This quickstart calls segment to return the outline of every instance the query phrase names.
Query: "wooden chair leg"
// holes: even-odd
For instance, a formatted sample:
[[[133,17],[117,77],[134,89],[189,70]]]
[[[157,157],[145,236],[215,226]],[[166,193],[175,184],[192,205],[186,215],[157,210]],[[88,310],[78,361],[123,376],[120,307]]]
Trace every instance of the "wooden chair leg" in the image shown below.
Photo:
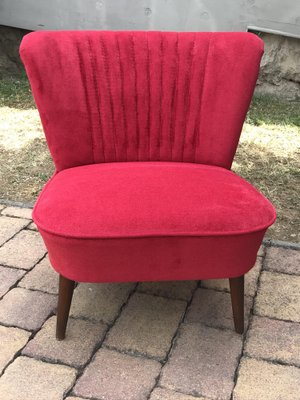
[[[65,337],[66,328],[68,320],[69,314],[73,293],[75,282],[66,278],[59,274],[59,294],[58,298],[57,317],[56,332],[56,336],[57,340],[63,340]]]
[[[244,275],[236,278],[230,278],[229,280],[230,286],[231,298],[233,314],[235,330],[238,333],[242,334],[244,331]]]

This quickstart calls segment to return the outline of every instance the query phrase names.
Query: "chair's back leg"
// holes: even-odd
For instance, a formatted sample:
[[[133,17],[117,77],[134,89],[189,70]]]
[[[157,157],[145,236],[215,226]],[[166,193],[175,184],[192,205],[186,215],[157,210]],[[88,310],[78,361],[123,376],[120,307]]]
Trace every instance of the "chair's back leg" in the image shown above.
[[[58,302],[57,313],[56,336],[57,340],[63,340],[65,337],[66,328],[68,320],[69,314],[73,293],[75,282],[66,278],[59,274],[59,291]]]
[[[244,275],[236,278],[229,278],[230,286],[231,298],[233,314],[235,330],[238,333],[242,334],[244,331]]]

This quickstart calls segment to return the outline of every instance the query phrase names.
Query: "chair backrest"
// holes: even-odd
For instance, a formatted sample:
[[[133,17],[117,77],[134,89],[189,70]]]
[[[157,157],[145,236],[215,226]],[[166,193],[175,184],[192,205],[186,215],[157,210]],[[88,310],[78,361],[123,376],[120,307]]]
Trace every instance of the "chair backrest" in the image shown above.
[[[260,61],[263,51],[263,42],[255,35],[248,33],[225,33],[117,31],[46,31],[31,33],[25,36],[21,44],[20,53],[26,69],[41,118],[49,147],[58,171],[69,167],[95,163],[123,161],[170,161],[209,164],[230,168],[258,75]]]

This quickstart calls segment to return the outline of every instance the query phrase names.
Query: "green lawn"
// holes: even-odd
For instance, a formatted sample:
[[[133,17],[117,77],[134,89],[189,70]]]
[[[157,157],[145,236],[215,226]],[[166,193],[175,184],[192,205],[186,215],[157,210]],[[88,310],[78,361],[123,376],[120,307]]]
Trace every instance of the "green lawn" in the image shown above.
[[[274,204],[277,209],[278,217],[276,224],[269,230],[268,237],[295,242],[300,242],[299,194],[300,176],[300,102],[288,102],[269,97],[255,97],[249,111],[233,166],[234,170],[259,188]],[[23,73],[20,77],[0,80],[0,158],[1,166],[0,189],[0,198],[26,202],[35,200],[43,185],[51,175],[54,169],[44,138],[38,114],[33,101],[26,76]]]
[[[0,107],[8,107],[16,109],[21,109],[25,110],[30,109],[35,109],[35,104],[31,92],[30,87],[25,71],[18,77],[13,77],[4,79],[0,79]]]
[[[276,224],[268,231],[268,236],[281,240],[286,240],[294,242],[300,242],[300,216],[299,199],[300,177],[300,103],[281,101],[267,96],[265,97],[254,97],[243,130],[240,142],[233,166],[234,170],[253,184],[267,196],[275,205],[278,216]]]

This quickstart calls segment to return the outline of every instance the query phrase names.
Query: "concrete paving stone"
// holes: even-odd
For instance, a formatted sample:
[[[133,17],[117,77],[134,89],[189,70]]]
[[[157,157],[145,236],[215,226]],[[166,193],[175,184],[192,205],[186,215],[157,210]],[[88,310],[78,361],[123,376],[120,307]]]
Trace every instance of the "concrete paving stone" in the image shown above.
[[[208,280],[202,280],[201,283],[201,288],[211,289],[215,290],[228,292],[230,291],[229,287],[229,283],[228,279],[210,279]],[[246,288],[246,281],[245,283],[245,290]]]
[[[0,376],[6,366],[14,357],[17,352],[24,347],[30,337],[31,333],[17,328],[7,327],[0,325]]]
[[[81,317],[89,319],[93,321],[101,321],[108,324],[112,323],[118,314],[121,307],[126,302],[130,292],[132,291],[135,285],[134,283],[115,283],[109,284],[105,283],[99,284],[92,284],[82,283],[75,289],[71,308],[70,315],[76,317]]]
[[[155,388],[157,389],[154,389],[151,395],[149,400],[207,400],[203,397],[196,397],[176,392],[165,389],[159,388]]]
[[[119,318],[109,332],[105,345],[125,351],[132,352],[137,352],[161,359],[165,357],[171,345],[173,337],[177,329],[186,307],[186,303],[180,300],[168,299],[161,297],[140,293],[135,293],[130,299],[127,305],[123,310]]]
[[[76,378],[76,370],[67,366],[50,364],[37,360],[25,357],[18,357],[6,370],[0,379],[0,393],[5,400],[32,400],[36,399],[41,400],[62,400],[64,395],[72,386]]]
[[[58,280],[59,276],[57,272],[53,268],[50,263],[48,257],[46,257],[41,261],[29,272],[26,275],[19,283],[19,286],[29,289],[39,290],[50,293],[57,294],[58,292]]]
[[[256,315],[267,316],[273,318],[297,322],[300,322],[300,276],[274,273],[266,271],[263,271],[260,280],[260,285],[255,303],[254,311]]]
[[[32,209],[30,208],[25,208],[9,206],[2,211],[2,215],[4,215],[14,217],[29,219],[32,219]]]
[[[271,247],[267,249],[265,260],[265,269],[271,271],[300,275],[300,251],[298,250],[287,249],[278,247]]]
[[[261,245],[258,251],[258,252],[257,256],[262,257],[264,256],[265,250],[265,246],[263,245]]]
[[[256,358],[262,358],[267,360],[281,362],[295,365],[300,367],[300,324],[296,323],[274,320],[267,318],[254,316],[249,330],[245,348],[245,355]]]
[[[185,322],[190,323],[200,322],[213,327],[225,328],[234,330],[234,325],[230,294],[223,292],[207,289],[197,289],[190,306],[185,319]],[[248,325],[251,307],[252,307],[252,298],[245,296],[244,300],[245,302],[245,329]]]
[[[1,216],[0,219],[0,245],[1,245],[12,237],[29,223],[29,221],[25,219],[20,219],[3,216]]]
[[[152,294],[165,297],[170,298],[189,301],[198,283],[197,281],[163,281],[161,282],[143,282],[139,283],[137,290],[145,293]]]
[[[27,269],[31,269],[46,253],[46,249],[41,237],[38,233],[28,230],[24,230],[19,233],[13,238],[4,244],[0,249],[0,262],[1,264],[17,268]],[[13,219],[17,220],[16,218]]]
[[[6,294],[0,302],[0,322],[6,325],[15,326],[29,330],[38,330],[51,312],[53,312],[56,306],[57,300],[56,296],[36,291],[31,291],[20,288],[14,288]]]
[[[98,343],[102,340],[107,327],[101,323],[96,324],[89,321],[69,318],[67,327],[66,338],[62,341],[58,341],[55,337],[56,317],[54,316],[47,320],[40,331],[36,335],[27,345],[21,354],[37,358],[54,361],[57,363],[61,362],[76,367],[81,367],[89,360],[96,345]]]
[[[146,400],[155,384],[161,368],[160,362],[131,356],[106,349],[100,349],[96,354],[94,359],[88,366],[76,384],[74,390],[75,395],[86,397],[91,397],[103,400]]]
[[[33,222],[31,222],[27,227],[27,229],[35,231],[38,231],[38,229],[35,223]]]
[[[262,265],[262,258],[258,257],[256,261],[255,265],[245,276],[245,296],[255,296],[257,289],[257,281],[261,271]],[[201,281],[201,287],[223,291],[230,292],[229,285],[229,279],[213,279],[211,280],[207,280]]]
[[[25,273],[25,271],[20,270],[12,268],[4,267],[0,266],[0,297],[2,297],[18,280],[22,278],[22,277]]]
[[[196,396],[202,396],[210,398],[226,400],[230,399],[231,394],[234,386],[234,376],[242,350],[242,337],[228,330],[221,330],[204,326],[200,324],[183,324],[180,329],[179,335],[168,361],[163,368],[160,382],[160,386],[170,390],[178,391]]]
[[[68,400],[87,400],[85,399],[80,397],[76,397],[72,396],[70,398],[69,396],[65,399]]]
[[[243,358],[241,363],[236,386],[234,390],[233,400],[251,400],[255,399],[272,400],[299,400],[300,369],[292,366],[286,366],[278,365],[259,360]]]

